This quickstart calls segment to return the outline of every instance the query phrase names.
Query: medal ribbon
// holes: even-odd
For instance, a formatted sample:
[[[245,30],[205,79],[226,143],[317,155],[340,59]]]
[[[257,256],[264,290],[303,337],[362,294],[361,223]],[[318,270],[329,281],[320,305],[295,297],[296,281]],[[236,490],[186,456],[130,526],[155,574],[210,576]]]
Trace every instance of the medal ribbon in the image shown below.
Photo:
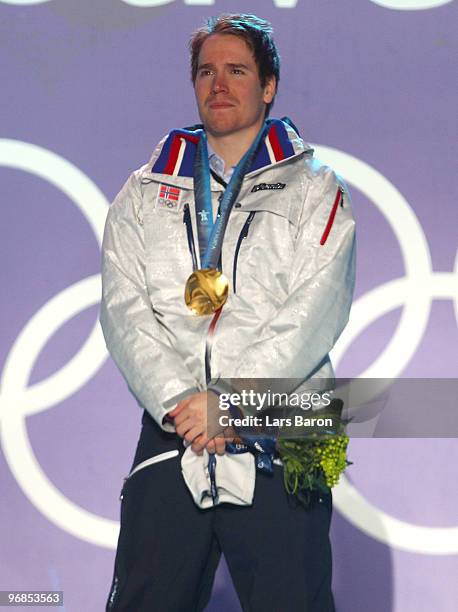
[[[226,443],[226,451],[232,454],[237,454],[245,452],[251,452],[255,457],[255,464],[257,469],[266,473],[272,473],[273,469],[273,461],[276,450],[276,442],[279,430],[277,427],[266,427],[264,426],[258,434],[251,431],[254,428],[243,428],[245,427],[236,428],[237,433],[241,439],[243,444]],[[230,403],[229,412],[233,419],[239,419],[244,416],[241,410]]]
[[[207,139],[205,132],[201,130],[194,163],[194,186],[196,215],[201,269],[217,269],[220,258],[223,240],[230,213],[240,190],[244,176],[250,167],[257,150],[261,142],[265,137],[270,125],[270,121],[266,120],[249,149],[238,163],[224,192],[215,223],[213,219],[213,210],[211,198],[210,173],[208,156]],[[276,437],[242,436],[243,445],[227,445],[228,452],[237,453],[250,451],[254,453],[257,469],[271,473],[274,454]],[[212,453],[209,457],[208,467],[211,495],[214,505],[218,499],[218,491],[216,481],[216,456]]]
[[[211,198],[210,179],[210,173],[206,134],[202,129],[197,147],[194,165],[194,184],[196,217],[200,260],[201,265],[204,258],[207,246],[209,242],[210,234],[213,227],[213,211]]]
[[[261,128],[249,149],[238,163],[226,188],[221,201],[218,215],[214,223],[211,196],[209,161],[208,157],[207,138],[205,132],[201,131],[194,164],[194,186],[201,269],[217,269],[222,247],[223,238],[231,210],[239,193],[244,176],[250,167],[258,147],[265,136],[270,124],[268,119]]]

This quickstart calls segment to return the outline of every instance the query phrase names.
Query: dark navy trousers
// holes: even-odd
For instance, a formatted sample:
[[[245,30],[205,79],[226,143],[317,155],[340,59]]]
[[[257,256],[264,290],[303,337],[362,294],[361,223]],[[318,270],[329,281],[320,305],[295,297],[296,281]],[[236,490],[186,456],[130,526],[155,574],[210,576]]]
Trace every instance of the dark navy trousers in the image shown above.
[[[225,504],[203,511],[195,505],[181,474],[181,456],[184,451],[181,439],[177,435],[164,432],[145,411],[142,421],[142,429],[134,460],[133,467],[151,457],[177,448],[180,455],[151,465],[138,471],[127,480],[123,488],[121,507],[121,527],[116,555],[114,575],[106,609],[110,612],[191,612],[204,610],[210,598],[214,576],[221,554],[225,556],[242,608],[246,612],[335,612],[331,588],[332,565],[329,532],[332,509],[332,496],[315,497],[307,510],[284,490],[282,467],[274,465],[273,476],[257,472],[254,500],[250,508]]]

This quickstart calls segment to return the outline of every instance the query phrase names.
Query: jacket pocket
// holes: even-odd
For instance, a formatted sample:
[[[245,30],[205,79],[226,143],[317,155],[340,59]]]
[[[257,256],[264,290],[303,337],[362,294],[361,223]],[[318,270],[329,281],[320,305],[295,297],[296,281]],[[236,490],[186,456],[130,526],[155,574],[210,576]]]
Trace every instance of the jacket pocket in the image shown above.
[[[274,216],[286,218],[290,224],[297,226],[299,221],[300,212],[299,207],[295,204],[298,200],[302,201],[303,197],[302,193],[297,189],[291,189],[287,191],[260,191],[256,193],[251,192],[242,197],[238,207],[236,206],[237,212],[248,212],[255,211],[261,213],[269,213]]]

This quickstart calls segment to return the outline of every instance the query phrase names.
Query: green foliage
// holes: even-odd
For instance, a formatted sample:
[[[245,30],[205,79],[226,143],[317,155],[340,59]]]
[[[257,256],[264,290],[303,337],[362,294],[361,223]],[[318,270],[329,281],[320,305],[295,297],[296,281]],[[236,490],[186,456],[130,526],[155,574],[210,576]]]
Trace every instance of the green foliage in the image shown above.
[[[347,460],[346,451],[349,439],[346,434],[340,433],[325,436],[296,439],[280,439],[277,444],[279,453],[284,467],[284,484],[288,493],[296,495],[301,502],[308,506],[311,492],[316,490],[326,494],[339,480],[340,475],[351,462]]]

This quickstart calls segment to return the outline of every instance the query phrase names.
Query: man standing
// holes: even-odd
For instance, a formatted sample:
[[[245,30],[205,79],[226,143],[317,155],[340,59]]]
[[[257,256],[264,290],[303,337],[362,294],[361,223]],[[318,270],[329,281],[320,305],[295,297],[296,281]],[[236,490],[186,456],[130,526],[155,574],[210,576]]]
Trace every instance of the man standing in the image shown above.
[[[190,46],[192,79],[202,126],[174,130],[157,146],[149,163],[131,175],[109,210],[103,245],[103,294],[101,322],[109,351],[143,410],[142,430],[132,469],[123,487],[120,531],[113,582],[106,609],[137,612],[202,610],[209,601],[215,569],[223,551],[244,611],[331,612],[334,608],[331,590],[331,554],[328,534],[332,508],[331,496],[315,496],[308,510],[294,502],[283,487],[282,465],[274,464],[269,475],[258,471],[254,488],[254,455],[245,453],[233,471],[215,406],[216,395],[209,381],[219,378],[330,378],[333,374],[328,354],[347,322],[354,282],[354,225],[346,190],[329,168],[316,161],[289,121],[267,119],[279,82],[279,59],[269,23],[252,15],[224,15],[210,21],[193,35]]]

